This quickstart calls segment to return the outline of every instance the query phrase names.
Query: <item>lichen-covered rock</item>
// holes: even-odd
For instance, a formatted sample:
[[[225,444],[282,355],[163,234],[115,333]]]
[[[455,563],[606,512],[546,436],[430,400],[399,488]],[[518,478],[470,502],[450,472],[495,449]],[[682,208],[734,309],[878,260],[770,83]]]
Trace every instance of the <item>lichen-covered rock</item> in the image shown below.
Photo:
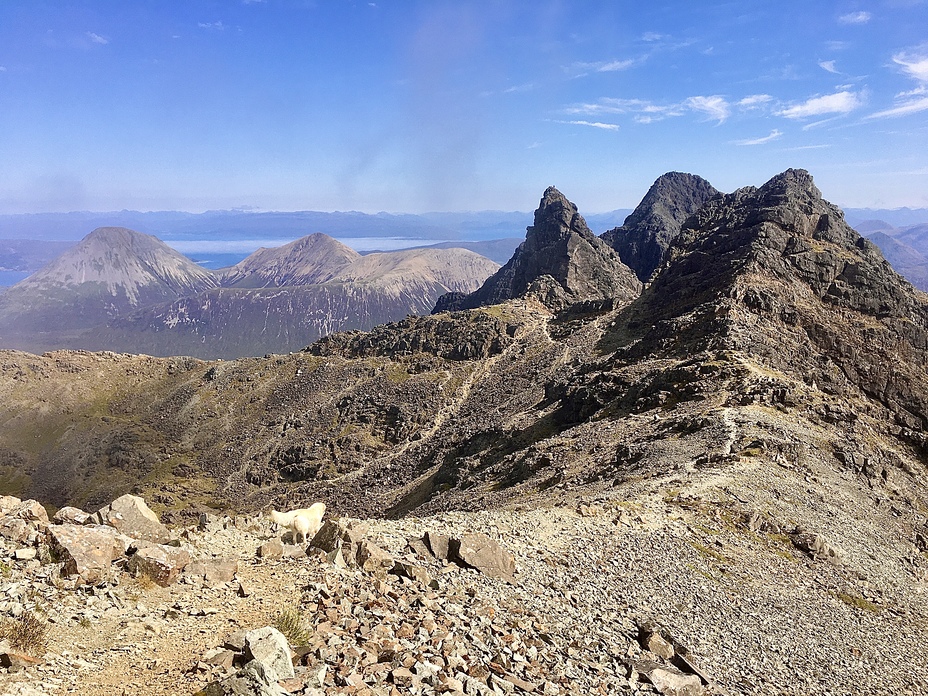
[[[51,520],[56,524],[72,524],[81,525],[86,523],[91,515],[78,508],[71,506],[66,506],[59,509],[55,514]]]
[[[245,653],[246,657],[257,661],[263,665],[268,675],[272,680],[276,681],[294,677],[294,672],[289,644],[285,636],[278,630],[272,627],[264,627],[249,631],[245,635]]]

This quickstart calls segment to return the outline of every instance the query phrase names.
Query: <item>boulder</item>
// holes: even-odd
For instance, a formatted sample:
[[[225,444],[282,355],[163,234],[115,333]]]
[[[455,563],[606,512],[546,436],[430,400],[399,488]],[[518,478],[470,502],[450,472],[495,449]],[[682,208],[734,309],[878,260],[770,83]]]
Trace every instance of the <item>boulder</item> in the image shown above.
[[[463,534],[460,539],[452,539],[449,545],[449,558],[466,566],[474,568],[491,577],[501,578],[511,580],[515,569],[515,563],[513,555],[503,549],[498,543],[482,533]]]
[[[432,554],[439,560],[449,560],[449,551],[450,537],[446,535],[428,531],[424,534],[424,540]]]
[[[43,506],[35,500],[29,499],[13,507],[6,515],[42,525],[47,525],[49,522],[47,512]]]
[[[384,573],[394,566],[394,560],[390,554],[369,540],[363,540],[359,545],[356,557],[357,566],[366,571]]]
[[[706,693],[700,677],[694,674],[686,674],[670,666],[652,662],[643,662],[635,665],[639,673],[654,686],[657,691],[665,696],[701,696]]]
[[[287,639],[281,632],[270,626],[248,631],[245,635],[245,647],[244,651],[246,658],[259,662],[265,669],[270,679],[277,681],[294,677],[294,672],[291,653]]]
[[[171,536],[168,530],[159,520],[156,514],[150,509],[142,498],[128,494],[122,496],[92,515],[91,519],[96,523],[110,525],[122,533],[135,539],[145,540],[161,544],[170,540]]]
[[[350,564],[356,562],[361,543],[367,531],[367,526],[357,520],[340,518],[335,520],[330,519],[325,522],[309,544],[313,547],[323,549],[327,554],[341,549],[343,557]]]
[[[196,692],[195,696],[286,696],[287,692],[277,684],[277,680],[272,677],[261,663],[253,660],[245,665],[233,675],[222,680],[212,683],[200,691]]]
[[[6,514],[21,504],[23,502],[18,497],[6,495],[0,495],[0,514]]]
[[[139,549],[130,559],[129,570],[137,575],[142,574],[147,575],[160,586],[165,587],[175,582],[180,574],[191,561],[189,553],[185,550],[170,546],[162,545],[154,545]]]
[[[278,559],[282,557],[284,551],[282,542],[278,539],[275,538],[268,541],[257,548],[257,556],[264,559]]]
[[[796,548],[806,553],[815,561],[824,561],[834,565],[839,566],[843,564],[843,560],[840,551],[835,548],[820,535],[809,531],[798,526],[789,536],[791,541]]]
[[[10,515],[0,518],[0,536],[15,542],[25,542],[36,529],[24,520]]]
[[[86,523],[90,519],[90,514],[78,508],[70,506],[66,506],[58,510],[51,520],[56,524],[70,524],[81,525]]]
[[[236,572],[238,571],[238,560],[230,558],[207,558],[191,561],[184,570],[184,574],[199,576],[209,582],[229,582],[233,580]]]
[[[50,546],[56,551],[63,562],[62,574],[67,576],[78,575],[83,582],[93,584],[104,580],[108,573],[112,561],[124,554],[125,548],[115,529],[111,527],[101,526],[81,526],[69,524],[50,525],[47,532]]]

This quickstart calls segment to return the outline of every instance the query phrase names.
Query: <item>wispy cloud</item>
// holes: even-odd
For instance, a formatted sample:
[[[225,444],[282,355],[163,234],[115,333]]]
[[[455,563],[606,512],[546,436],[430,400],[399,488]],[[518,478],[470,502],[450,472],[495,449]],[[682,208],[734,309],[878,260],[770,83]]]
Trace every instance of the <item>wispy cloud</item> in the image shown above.
[[[526,92],[533,90],[537,86],[533,83],[525,83],[518,85],[512,86],[503,90],[503,94],[508,94]]]
[[[783,134],[780,130],[774,129],[769,135],[759,138],[735,141],[735,144],[743,146],[751,146],[764,144],[780,138]]]
[[[242,0],[242,4],[246,5],[253,4],[261,4],[266,3],[266,0]],[[368,4],[372,4],[374,3],[370,3]]]
[[[766,94],[755,94],[743,98],[737,102],[738,107],[749,110],[757,109],[770,102],[773,100],[773,96]]]
[[[8,69],[4,66],[0,66],[0,72],[6,72],[7,70]]]
[[[634,121],[641,123],[648,123],[682,115],[686,111],[681,104],[660,105],[646,100],[637,99],[603,98],[595,103],[584,103],[571,106],[566,109],[566,113],[587,115],[618,114],[634,114]]]
[[[692,96],[678,103],[660,104],[640,99],[603,98],[594,103],[581,103],[565,108],[565,113],[591,116],[607,114],[632,114],[635,122],[646,124],[681,116],[688,112],[699,113],[720,124],[730,116],[731,106],[724,97],[717,95],[709,96]]]
[[[572,120],[570,121],[556,121],[559,123],[571,125],[577,125],[586,126],[609,131],[616,131],[620,129],[620,126],[616,124],[605,123],[601,122],[593,122],[585,120]]]
[[[617,60],[594,62],[576,62],[565,69],[569,72],[574,74],[574,77],[582,77],[594,73],[616,72],[628,69],[632,67],[644,59],[633,59]]]
[[[647,42],[651,42],[660,41],[669,38],[667,35],[655,32],[650,31],[645,33],[641,36],[641,40]]]
[[[893,62],[901,67],[902,70],[905,74],[923,85],[928,85],[928,47],[923,46],[915,51],[905,52],[900,52],[893,56]]]
[[[224,31],[230,27],[220,20],[215,21],[217,22],[205,23],[198,23],[198,27],[207,30]]]
[[[811,117],[832,114],[847,114],[864,105],[864,96],[860,93],[844,90],[833,94],[814,97],[802,102],[788,107],[778,112],[777,115],[792,119],[803,119]]]
[[[867,119],[888,118],[905,116],[928,110],[928,96],[915,99],[911,99],[899,104],[892,108],[877,112],[868,116]]]
[[[872,18],[872,13],[865,11],[858,11],[842,15],[838,19],[839,23],[849,25],[867,24]]]
[[[93,32],[87,31],[86,35],[90,40],[91,42],[102,45],[106,45],[109,44],[109,39],[97,34]]]
[[[818,64],[822,69],[830,73],[836,74],[840,73],[839,72],[836,67],[836,60],[830,60],[826,61],[819,61]]]
[[[896,94],[896,105],[869,115],[867,119],[889,118],[906,116],[928,110],[928,65],[928,46],[923,45],[917,49],[898,53],[893,56],[893,62],[900,67],[904,74],[915,81],[916,85],[914,89]]]
[[[687,98],[683,103],[684,106],[694,111],[704,114],[708,120],[715,120],[719,124],[723,123],[729,117],[731,109],[729,103],[723,97],[716,95],[710,96],[696,96]]]

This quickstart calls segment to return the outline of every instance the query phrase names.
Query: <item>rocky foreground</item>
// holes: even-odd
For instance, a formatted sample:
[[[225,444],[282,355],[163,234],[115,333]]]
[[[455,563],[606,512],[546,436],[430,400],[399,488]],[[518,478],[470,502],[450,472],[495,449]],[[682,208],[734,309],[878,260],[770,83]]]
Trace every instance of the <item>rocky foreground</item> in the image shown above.
[[[36,502],[4,498],[0,528],[5,538],[0,608],[6,636],[13,617],[33,616],[47,626],[46,645],[28,654],[0,642],[3,694],[477,694],[923,694],[928,687],[928,658],[925,654],[928,576],[928,530],[893,525],[892,502],[878,489],[863,493],[856,479],[843,471],[788,463],[768,471],[746,459],[722,474],[703,471],[578,494],[565,487],[507,509],[385,521],[328,520],[310,546],[290,544],[261,516],[203,517],[199,525],[166,530],[138,497],[125,496],[92,516],[65,508],[48,523]],[[103,558],[75,541],[95,534],[117,541]]]

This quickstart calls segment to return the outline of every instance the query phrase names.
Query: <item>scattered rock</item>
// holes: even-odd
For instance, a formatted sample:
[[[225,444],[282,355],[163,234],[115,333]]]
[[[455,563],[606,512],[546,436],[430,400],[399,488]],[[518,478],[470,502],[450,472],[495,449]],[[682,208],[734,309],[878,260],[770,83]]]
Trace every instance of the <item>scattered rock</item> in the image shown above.
[[[110,525],[122,533],[134,539],[149,541],[160,544],[170,541],[171,537],[169,530],[161,523],[157,516],[147,505],[143,499],[137,496],[126,494],[117,499],[92,515],[91,519],[96,523]]]
[[[67,576],[78,575],[82,581],[91,584],[99,582],[107,577],[111,563],[126,551],[122,543],[118,538],[116,530],[111,527],[90,525],[80,526],[69,524],[51,525],[48,529],[49,544],[56,550],[63,562],[62,574]]]
[[[78,508],[70,506],[65,506],[56,512],[52,519],[55,524],[66,524],[83,525],[90,519],[91,515]]]
[[[186,550],[164,545],[156,545],[143,548],[130,557],[129,566],[130,571],[138,575],[143,574],[149,576],[154,582],[163,587],[173,584],[191,560],[190,555]]]
[[[272,627],[265,627],[246,632],[244,638],[245,645],[244,651],[246,658],[257,661],[264,667],[269,678],[275,681],[294,677],[294,671],[291,659],[291,653],[287,639],[281,632]]]
[[[498,543],[482,533],[463,534],[459,539],[452,539],[449,545],[449,555],[452,559],[492,577],[511,580],[515,570],[515,563],[513,555],[502,548]]]

